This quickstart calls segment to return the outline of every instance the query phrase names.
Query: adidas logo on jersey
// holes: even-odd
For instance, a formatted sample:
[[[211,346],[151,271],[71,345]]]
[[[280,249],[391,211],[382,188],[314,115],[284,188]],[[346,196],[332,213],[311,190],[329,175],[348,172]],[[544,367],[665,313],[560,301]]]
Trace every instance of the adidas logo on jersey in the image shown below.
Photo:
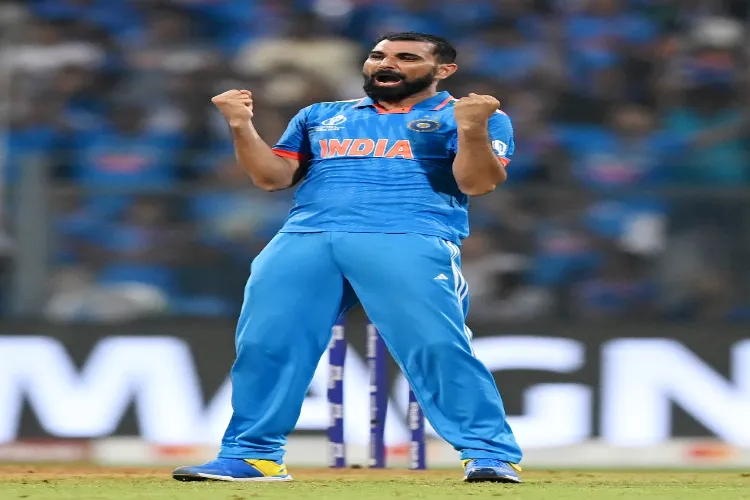
[[[442,273],[438,275],[433,279],[436,280],[448,280],[448,277],[444,274]]]

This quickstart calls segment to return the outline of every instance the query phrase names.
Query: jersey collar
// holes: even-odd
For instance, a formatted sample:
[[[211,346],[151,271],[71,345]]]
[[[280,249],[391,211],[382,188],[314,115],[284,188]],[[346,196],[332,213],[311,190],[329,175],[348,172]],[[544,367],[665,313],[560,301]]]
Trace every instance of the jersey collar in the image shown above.
[[[354,106],[355,108],[374,107],[380,114],[403,114],[408,113],[413,110],[439,110],[446,106],[450,101],[454,99],[447,91],[440,91],[436,95],[419,102],[410,107],[400,108],[389,110],[383,108],[369,97],[366,97],[357,102]]]

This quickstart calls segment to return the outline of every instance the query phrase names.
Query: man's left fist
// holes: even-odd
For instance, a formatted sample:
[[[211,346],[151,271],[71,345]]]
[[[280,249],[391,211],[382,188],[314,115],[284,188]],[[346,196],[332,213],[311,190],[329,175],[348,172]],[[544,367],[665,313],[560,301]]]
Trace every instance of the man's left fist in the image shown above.
[[[463,97],[456,102],[454,106],[454,115],[459,128],[469,128],[477,126],[485,127],[489,119],[492,115],[500,106],[500,102],[492,96],[470,93],[467,97]]]

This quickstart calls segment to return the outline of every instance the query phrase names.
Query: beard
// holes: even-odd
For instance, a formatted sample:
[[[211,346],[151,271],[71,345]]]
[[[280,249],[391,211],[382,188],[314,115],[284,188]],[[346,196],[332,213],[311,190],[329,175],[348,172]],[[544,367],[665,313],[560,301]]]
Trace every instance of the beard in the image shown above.
[[[376,101],[380,101],[388,103],[398,102],[413,95],[423,91],[430,87],[435,80],[435,71],[430,72],[421,77],[407,80],[406,76],[399,72],[386,70],[375,71],[372,75],[363,74],[364,80],[363,88],[367,96]],[[397,85],[387,86],[378,85],[377,78],[385,78],[392,81],[394,79],[401,80]]]

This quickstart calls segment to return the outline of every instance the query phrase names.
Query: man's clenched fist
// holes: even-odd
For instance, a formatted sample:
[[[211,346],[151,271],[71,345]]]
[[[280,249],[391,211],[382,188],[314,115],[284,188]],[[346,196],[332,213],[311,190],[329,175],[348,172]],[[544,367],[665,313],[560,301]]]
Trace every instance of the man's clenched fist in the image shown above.
[[[465,129],[476,127],[486,128],[488,120],[492,115],[500,106],[500,102],[492,96],[482,95],[471,93],[466,97],[463,97],[456,102],[454,106],[454,114],[458,128]]]
[[[251,91],[243,90],[235,90],[233,89],[213,97],[212,101],[223,115],[231,127],[246,125],[253,116],[253,104]]]

